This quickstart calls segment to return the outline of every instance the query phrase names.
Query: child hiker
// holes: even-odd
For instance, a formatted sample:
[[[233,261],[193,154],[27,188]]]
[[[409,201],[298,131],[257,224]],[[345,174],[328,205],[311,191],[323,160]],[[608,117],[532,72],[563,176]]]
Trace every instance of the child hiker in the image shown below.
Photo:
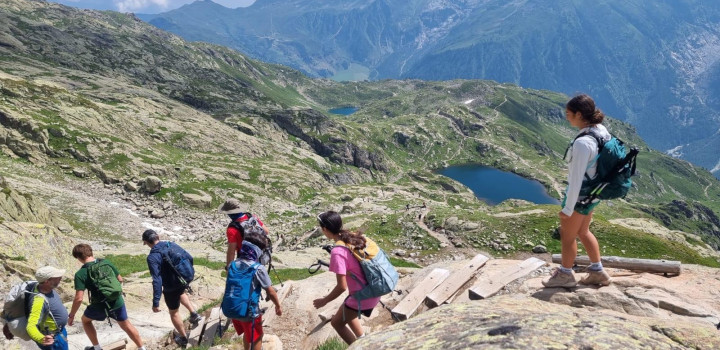
[[[332,249],[329,270],[336,274],[337,283],[333,290],[326,296],[313,301],[314,307],[319,309],[340,296],[348,289],[350,294],[331,319],[331,324],[341,338],[348,344],[352,344],[355,340],[364,336],[364,331],[360,323],[359,314],[369,317],[380,299],[379,297],[362,300],[361,306],[353,296],[354,293],[362,289],[366,282],[363,271],[358,260],[354,256],[351,250],[344,248],[359,249],[364,249],[367,241],[361,233],[344,230],[342,226],[342,220],[339,214],[333,211],[329,211],[321,214],[317,217],[320,228],[326,237],[336,242],[336,246]],[[353,279],[349,274],[354,275]]]
[[[262,319],[259,308],[260,290],[264,289],[270,299],[274,304],[276,316],[282,315],[280,302],[274,289],[266,268],[258,262],[268,243],[268,239],[261,228],[251,228],[246,231],[238,254],[238,259],[231,262],[229,266],[225,293],[221,307],[224,314],[231,318],[238,335],[244,335],[243,340],[244,350],[261,350],[263,334]],[[251,292],[245,292],[249,288]]]

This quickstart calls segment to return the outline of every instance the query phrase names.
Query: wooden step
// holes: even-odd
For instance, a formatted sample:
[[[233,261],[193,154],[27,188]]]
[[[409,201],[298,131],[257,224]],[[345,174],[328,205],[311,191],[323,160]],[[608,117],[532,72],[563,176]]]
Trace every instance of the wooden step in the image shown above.
[[[612,256],[605,256],[601,258],[602,265],[605,267],[618,268],[637,271],[656,273],[666,273],[680,275],[681,271],[681,261],[628,258]],[[589,266],[591,262],[588,256],[576,256],[575,263],[582,266]],[[561,254],[553,254],[552,259],[553,263],[561,263],[562,261]]]
[[[480,276],[477,283],[468,290],[470,299],[473,300],[484,299],[496,294],[498,292],[508,284],[518,279],[527,275],[538,268],[546,264],[546,262],[534,257],[532,257],[517,265],[508,267],[504,269],[491,274]]]
[[[405,320],[412,316],[428,294],[432,291],[441,283],[447,279],[450,275],[450,271],[444,269],[436,268],[427,275],[424,279],[414,286],[412,288],[410,292],[400,303],[395,306],[391,312],[400,320]]]
[[[442,283],[435,288],[425,299],[426,305],[431,308],[438,306],[444,303],[454,296],[462,286],[466,284],[489,259],[489,258],[481,254],[478,254],[467,264],[462,268],[454,272]]]

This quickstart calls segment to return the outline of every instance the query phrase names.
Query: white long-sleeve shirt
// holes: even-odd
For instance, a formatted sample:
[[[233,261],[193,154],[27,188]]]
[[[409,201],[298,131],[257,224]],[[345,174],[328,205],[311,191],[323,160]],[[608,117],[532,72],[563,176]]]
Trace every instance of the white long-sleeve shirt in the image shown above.
[[[566,190],[566,199],[564,208],[560,211],[568,216],[572,215],[576,203],[583,198],[579,198],[579,194],[584,177],[586,173],[590,179],[595,177],[597,170],[597,163],[595,159],[598,154],[598,144],[594,137],[590,135],[586,135],[577,139],[570,147],[566,156],[569,162],[568,183]],[[596,128],[597,134],[605,141],[611,140],[611,135],[601,123],[594,126],[581,129],[576,136],[590,130],[590,128]]]

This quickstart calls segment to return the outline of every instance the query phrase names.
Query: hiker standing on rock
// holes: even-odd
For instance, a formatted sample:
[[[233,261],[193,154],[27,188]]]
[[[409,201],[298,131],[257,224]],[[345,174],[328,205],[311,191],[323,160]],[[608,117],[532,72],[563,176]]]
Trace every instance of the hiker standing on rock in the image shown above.
[[[179,310],[181,303],[190,313],[189,322],[196,327],[203,317],[198,314],[190,301],[186,291],[189,285],[182,283],[179,276],[171,262],[165,261],[170,259],[168,255],[170,251],[177,252],[192,263],[192,256],[186,251],[174,242],[170,242],[160,241],[157,233],[153,230],[145,230],[142,235],[143,244],[148,246],[151,250],[147,257],[147,264],[153,280],[153,293],[152,308],[153,312],[160,312],[159,305],[161,294],[164,296],[165,303],[169,310],[171,320],[178,334],[174,339],[175,343],[182,347],[187,346],[188,342],[187,335]]]
[[[83,266],[75,273],[74,286],[76,292],[68,319],[68,325],[73,325],[75,315],[81,305],[85,289],[90,292],[90,303],[85,310],[81,319],[84,331],[93,345],[85,347],[85,350],[101,350],[96,330],[92,321],[103,321],[109,318],[114,319],[120,327],[130,338],[140,350],[146,350],[137,330],[128,319],[126,307],[122,295],[122,277],[116,267],[106,259],[94,259],[92,248],[87,244],[78,244],[73,249],[72,254]]]
[[[337,283],[327,296],[313,300],[314,308],[321,308],[342,295],[348,289],[349,295],[332,318],[330,322],[334,329],[347,344],[351,344],[357,339],[364,336],[364,331],[359,319],[360,314],[369,317],[380,299],[379,297],[361,300],[361,304],[352,296],[355,292],[360,291],[367,282],[359,261],[355,258],[351,249],[364,249],[366,245],[366,238],[360,233],[344,230],[341,217],[337,212],[330,211],[317,215],[318,223],[324,235],[337,244],[331,251],[330,265],[329,270],[336,274]]]
[[[237,199],[228,199],[225,203],[218,208],[219,212],[228,215],[232,221],[230,223],[227,228],[226,233],[228,244],[226,255],[226,269],[236,258],[242,245],[243,237],[243,226],[247,226],[249,223],[256,224],[263,228],[266,236],[270,233],[260,219],[243,209],[240,203]],[[261,262],[264,264],[268,262]]]
[[[60,296],[55,290],[59,285],[65,271],[51,266],[46,266],[37,270],[35,274],[38,283],[31,294],[26,294],[26,305],[29,306],[29,312],[26,330],[31,339],[35,341],[41,350],[68,350],[66,325],[68,321],[68,312],[63,304]]]
[[[609,141],[612,137],[605,127],[601,124],[605,115],[597,108],[592,98],[586,95],[579,95],[572,98],[566,105],[566,118],[572,126],[580,129],[578,136],[571,144],[565,156],[569,161],[568,185],[562,204],[562,209],[560,213],[560,226],[562,262],[560,267],[555,269],[549,279],[542,282],[545,287],[574,287],[577,283],[572,269],[577,253],[577,238],[579,238],[588,254],[591,264],[588,268],[588,275],[578,282],[587,285],[610,285],[611,277],[604,271],[601,261],[599,245],[596,238],[589,229],[594,208],[600,203],[599,198],[587,204],[581,204],[580,191],[584,179],[593,179],[597,173],[598,141],[592,134],[605,141]]]

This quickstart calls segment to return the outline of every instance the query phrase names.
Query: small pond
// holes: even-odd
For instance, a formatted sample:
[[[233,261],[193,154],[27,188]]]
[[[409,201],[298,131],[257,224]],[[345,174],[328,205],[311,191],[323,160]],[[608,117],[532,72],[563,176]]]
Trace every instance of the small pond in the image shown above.
[[[537,181],[528,179],[513,173],[503,171],[490,167],[478,165],[462,165],[458,166],[453,166],[439,170],[438,173],[451,178],[461,183],[470,188],[479,199],[490,205],[495,205],[507,199],[520,199],[532,202],[538,204],[559,204],[558,200],[548,195],[544,186]]]
[[[360,108],[349,106],[346,107],[342,107],[329,110],[329,113],[347,116],[353,114]]]

